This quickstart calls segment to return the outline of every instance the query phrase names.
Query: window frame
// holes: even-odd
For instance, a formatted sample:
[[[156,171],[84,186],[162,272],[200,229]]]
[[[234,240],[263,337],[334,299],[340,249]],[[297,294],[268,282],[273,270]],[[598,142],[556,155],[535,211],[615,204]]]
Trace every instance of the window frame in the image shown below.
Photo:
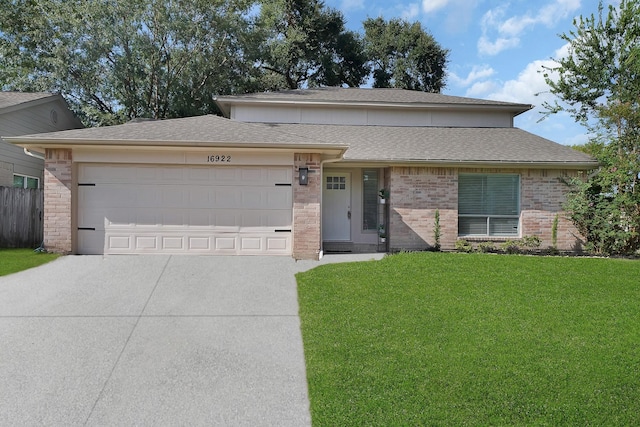
[[[22,174],[17,173],[13,173],[14,187],[15,188],[21,188],[26,189],[31,187],[28,187],[28,179],[32,179],[36,180],[37,184],[38,185],[34,188],[37,189],[41,188],[40,184],[42,180],[38,177]],[[15,177],[19,177],[23,178],[23,186],[21,187],[15,186]]]
[[[458,177],[458,237],[503,238],[508,238],[519,237],[521,233],[521,212],[522,182],[521,175],[516,173],[461,173]],[[515,206],[517,213],[513,214],[484,212],[472,213],[460,213],[461,209],[460,196],[460,177],[470,177],[470,176],[487,178],[486,187],[482,192],[482,198],[490,199],[493,194],[490,188],[489,177],[513,178],[517,179],[515,186],[509,189],[517,191]],[[485,219],[485,233],[461,233],[461,218],[466,218]],[[492,220],[515,220],[515,232],[512,233],[496,231],[492,231]],[[488,212],[496,209],[496,205],[492,205],[488,201],[484,208]],[[476,225],[482,222],[479,221]]]
[[[361,233],[374,234],[378,232],[379,221],[378,204],[378,195],[380,187],[380,180],[381,174],[379,169],[362,169],[362,202],[361,229]],[[375,174],[375,179],[376,183],[375,188],[372,194],[373,203],[371,203],[372,207],[372,213],[366,209],[370,206],[366,203],[365,188],[365,178],[369,174]],[[376,219],[370,228],[365,228],[366,218],[367,213],[368,214]]]

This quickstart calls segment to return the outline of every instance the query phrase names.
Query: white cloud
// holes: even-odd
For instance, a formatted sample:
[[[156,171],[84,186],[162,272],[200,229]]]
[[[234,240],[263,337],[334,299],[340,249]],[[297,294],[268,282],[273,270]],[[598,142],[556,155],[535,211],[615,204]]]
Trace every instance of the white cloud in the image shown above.
[[[488,81],[476,82],[467,90],[466,95],[468,97],[484,97],[488,93],[499,90],[499,85],[496,81],[486,80]]]
[[[417,3],[410,3],[404,8],[403,9],[400,14],[401,18],[408,21],[412,21],[416,19],[420,12],[420,5]]]
[[[516,37],[510,38],[498,38],[493,42],[489,40],[486,36],[482,36],[478,41],[478,50],[481,54],[492,55],[490,56],[496,55],[504,50],[518,46],[520,42],[520,39]]]
[[[517,79],[505,82],[501,89],[487,95],[488,99],[500,100],[509,102],[539,104],[554,97],[549,92],[549,88],[542,73],[543,67],[552,67],[558,64],[554,61],[550,60],[537,60],[528,64],[524,70],[518,75]]]
[[[495,70],[487,65],[474,65],[471,70],[466,77],[460,77],[455,73],[451,72],[448,77],[456,85],[464,87],[468,86],[474,82],[481,79],[485,79],[490,77],[495,74]]]
[[[508,5],[504,5],[487,11],[481,20],[482,35],[478,42],[478,50],[480,54],[495,55],[505,50],[519,46],[520,36],[529,29],[537,25],[543,25],[550,28],[566,18],[572,13],[579,9],[581,5],[581,0],[553,0],[533,13],[530,12],[521,16],[513,16],[505,19]]]
[[[449,0],[422,0],[422,8],[423,12],[427,14],[436,11],[445,7],[449,2]]]

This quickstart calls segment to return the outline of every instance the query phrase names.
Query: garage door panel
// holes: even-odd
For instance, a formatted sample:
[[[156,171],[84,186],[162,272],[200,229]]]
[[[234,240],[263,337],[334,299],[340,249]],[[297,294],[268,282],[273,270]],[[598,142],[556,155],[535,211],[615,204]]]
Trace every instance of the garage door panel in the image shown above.
[[[281,169],[271,169],[267,170],[267,174],[266,181],[270,182],[279,183],[291,183],[293,178],[293,172],[291,168]]]
[[[78,244],[80,253],[185,253],[234,254],[266,254],[287,255],[291,253],[292,193],[292,167],[217,167],[92,165],[80,164],[79,176],[87,185],[78,187]]]
[[[271,233],[253,233],[249,234],[219,233],[208,236],[190,235],[168,235],[162,236],[132,233],[128,234],[107,232],[107,244],[105,251],[112,254],[143,253],[172,253],[177,254],[184,253],[231,254],[260,255],[268,254],[279,255],[290,255],[291,237],[289,233],[279,233],[275,236]]]

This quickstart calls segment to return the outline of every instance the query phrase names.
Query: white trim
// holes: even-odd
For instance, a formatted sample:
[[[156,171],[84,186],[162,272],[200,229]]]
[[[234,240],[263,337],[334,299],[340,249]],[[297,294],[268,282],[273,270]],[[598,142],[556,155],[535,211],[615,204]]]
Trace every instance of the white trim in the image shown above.
[[[41,184],[40,186],[41,181],[40,177],[36,177],[34,176],[17,173],[13,173],[12,176],[14,178],[17,176],[25,178],[23,182],[23,187],[21,188],[28,188],[27,185],[27,179],[31,178],[36,180],[38,184],[36,188],[41,188]],[[21,187],[17,187],[15,188],[19,188]]]

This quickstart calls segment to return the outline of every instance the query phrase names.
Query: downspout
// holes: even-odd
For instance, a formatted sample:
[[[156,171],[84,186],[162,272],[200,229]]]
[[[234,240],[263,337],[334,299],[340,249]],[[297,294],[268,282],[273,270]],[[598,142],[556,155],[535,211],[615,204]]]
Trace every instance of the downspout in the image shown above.
[[[45,160],[44,156],[36,154],[31,152],[25,147],[26,148],[23,148],[25,154],[29,156],[43,160]]]
[[[320,162],[320,180],[321,182],[320,189],[320,240],[321,246],[319,255],[319,259],[323,258],[323,254],[322,223],[323,201],[322,199],[323,191],[323,183],[322,181],[324,165],[327,163],[335,163],[343,160],[342,157],[344,154],[344,150],[340,156],[340,157],[332,159],[325,159]]]

